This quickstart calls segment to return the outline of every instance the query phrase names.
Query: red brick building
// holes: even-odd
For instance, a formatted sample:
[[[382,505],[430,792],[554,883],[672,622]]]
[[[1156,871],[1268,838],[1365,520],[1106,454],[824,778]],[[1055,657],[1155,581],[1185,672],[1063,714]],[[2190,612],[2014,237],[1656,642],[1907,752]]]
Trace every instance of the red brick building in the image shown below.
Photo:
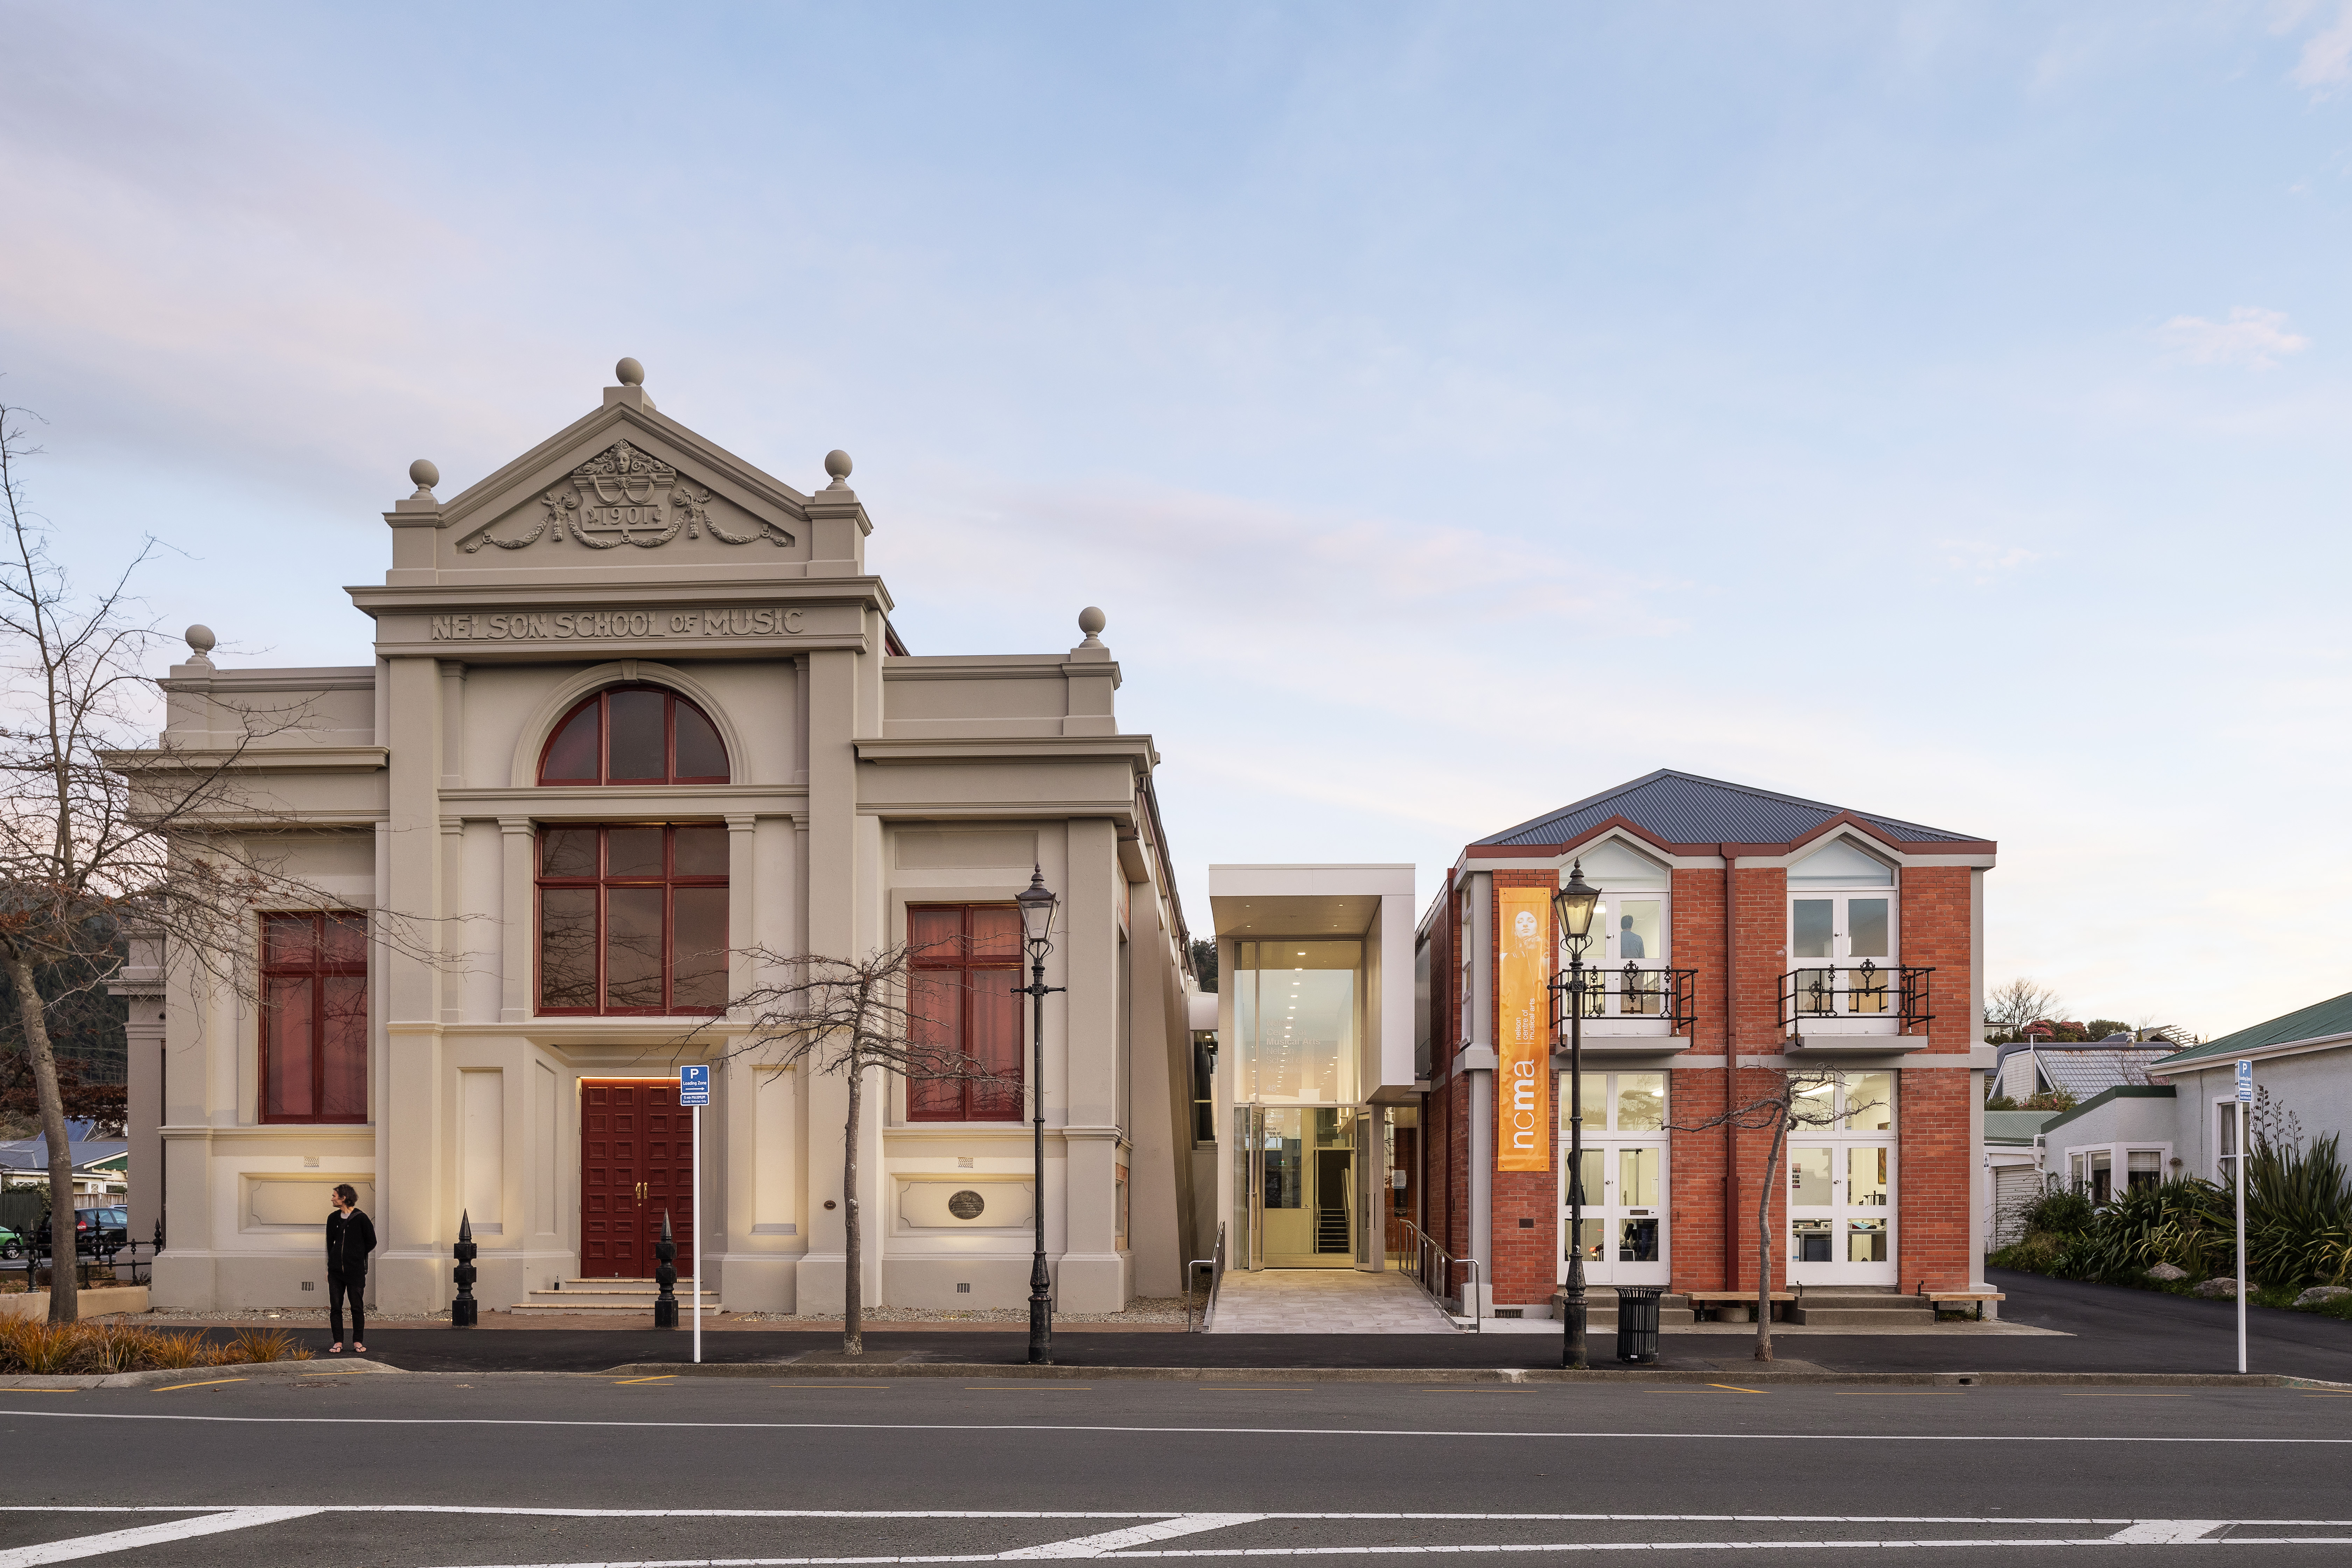
[[[1812,1097],[1831,1121],[1790,1135],[1769,1205],[1775,1285],[1860,1291],[1966,1290],[1979,1278],[1980,1193],[1971,1169],[1990,1050],[1982,1045],[1982,889],[1997,847],[1988,839],[1663,770],[1466,846],[1417,928],[1417,969],[1426,977],[1416,1030],[1425,1082],[1413,1204],[1434,1246],[1478,1265],[1490,1309],[1546,1317],[1568,1258],[1566,1057],[1551,1055],[1553,1005],[1542,979],[1566,963],[1548,900],[1575,865],[1601,893],[1584,961],[1595,973],[1582,991],[1586,1272],[1591,1285],[1660,1284],[1676,1292],[1754,1289],[1769,1133],[1700,1124],[1773,1091],[1783,1069],[1835,1068]]]

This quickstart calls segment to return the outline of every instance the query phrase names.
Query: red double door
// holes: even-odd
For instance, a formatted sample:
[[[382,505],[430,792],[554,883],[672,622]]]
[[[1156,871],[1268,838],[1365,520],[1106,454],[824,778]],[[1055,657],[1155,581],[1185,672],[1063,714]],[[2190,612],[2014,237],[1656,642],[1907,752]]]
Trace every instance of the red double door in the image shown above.
[[[582,1081],[582,1277],[591,1279],[652,1279],[664,1215],[669,1215],[680,1279],[692,1277],[693,1238],[691,1111],[677,1105],[677,1082],[667,1079],[585,1079]]]

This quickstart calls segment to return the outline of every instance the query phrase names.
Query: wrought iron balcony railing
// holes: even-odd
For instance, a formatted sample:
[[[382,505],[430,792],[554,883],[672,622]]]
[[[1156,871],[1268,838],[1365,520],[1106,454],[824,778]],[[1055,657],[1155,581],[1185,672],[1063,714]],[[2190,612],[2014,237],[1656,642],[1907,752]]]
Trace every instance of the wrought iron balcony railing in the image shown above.
[[[1883,1020],[1897,1022],[1901,1033],[1910,1033],[1930,1021],[1928,980],[1933,967],[1892,965],[1881,966],[1867,959],[1860,964],[1810,967],[1790,971],[1780,977],[1779,1022],[1783,1029],[1799,1029],[1807,1019]]]
[[[1555,975],[1554,984],[1559,994],[1559,1019],[1564,1026],[1570,1005],[1580,1005],[1582,1018],[1589,1022],[1605,1020],[1635,1020],[1664,1023],[1671,1033],[1688,1033],[1696,1024],[1696,970],[1649,968],[1630,963],[1618,969],[1587,968],[1577,973],[1563,969]]]

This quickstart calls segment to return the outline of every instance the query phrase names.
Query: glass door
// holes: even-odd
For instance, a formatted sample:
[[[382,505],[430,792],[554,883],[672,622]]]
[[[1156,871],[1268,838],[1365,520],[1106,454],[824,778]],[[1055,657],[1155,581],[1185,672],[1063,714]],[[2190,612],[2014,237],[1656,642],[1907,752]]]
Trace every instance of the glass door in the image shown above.
[[[1789,1277],[1794,1284],[1895,1284],[1897,1270],[1895,1228],[1895,1163],[1893,1134],[1895,1075],[1890,1071],[1841,1074],[1798,1095],[1797,1117],[1813,1125],[1791,1129],[1788,1152]]]
[[[1253,1105],[1236,1107],[1236,1231],[1243,1244],[1235,1248],[1237,1266],[1253,1268],[1354,1268],[1363,1222],[1357,1190],[1359,1112],[1350,1108]]]
[[[1896,960],[1894,901],[1888,891],[1863,893],[1826,892],[1791,897],[1790,955],[1798,972],[1796,994],[1801,1015],[1875,1017],[1890,1015],[1900,997],[1891,994],[1888,972]],[[1822,968],[1805,968],[1805,960],[1822,961]]]
[[[1575,1244],[1582,1247],[1587,1282],[1597,1284],[1667,1284],[1664,1123],[1666,1075],[1661,1072],[1585,1073],[1581,1088],[1583,1123],[1583,1228]],[[1560,1281],[1566,1280],[1572,1205],[1566,1176],[1570,1079],[1563,1073],[1559,1089],[1561,1110]]]

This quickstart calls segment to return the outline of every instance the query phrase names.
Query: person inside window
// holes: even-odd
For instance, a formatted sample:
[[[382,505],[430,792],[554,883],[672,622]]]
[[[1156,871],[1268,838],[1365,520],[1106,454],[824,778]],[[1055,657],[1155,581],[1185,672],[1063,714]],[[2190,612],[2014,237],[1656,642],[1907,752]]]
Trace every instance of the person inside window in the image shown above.
[[[1619,958],[1627,961],[1638,961],[1647,958],[1643,938],[1634,931],[1634,918],[1630,913],[1621,916],[1620,950]]]

